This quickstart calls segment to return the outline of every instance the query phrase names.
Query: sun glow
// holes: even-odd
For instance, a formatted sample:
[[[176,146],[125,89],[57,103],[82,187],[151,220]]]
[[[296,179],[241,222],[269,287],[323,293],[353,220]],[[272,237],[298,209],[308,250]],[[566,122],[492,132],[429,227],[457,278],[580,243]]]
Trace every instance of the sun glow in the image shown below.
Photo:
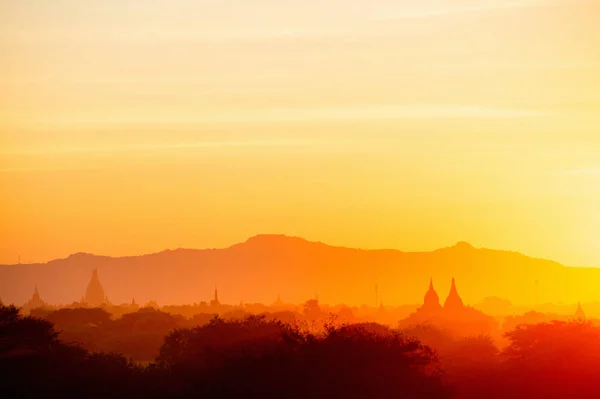
[[[92,5],[66,0],[56,3],[0,2],[0,82],[0,186],[6,195],[1,199],[0,263],[13,263],[20,253],[26,261],[42,261],[80,251],[116,255],[154,252],[181,244],[188,247],[225,246],[261,232],[280,232],[339,245],[373,248],[391,247],[406,250],[429,250],[465,240],[479,246],[511,249],[573,265],[600,265],[597,237],[598,170],[600,82],[598,76],[598,1],[583,1],[324,1],[317,6],[303,2],[270,2],[262,13],[249,2],[128,2],[106,1]]]

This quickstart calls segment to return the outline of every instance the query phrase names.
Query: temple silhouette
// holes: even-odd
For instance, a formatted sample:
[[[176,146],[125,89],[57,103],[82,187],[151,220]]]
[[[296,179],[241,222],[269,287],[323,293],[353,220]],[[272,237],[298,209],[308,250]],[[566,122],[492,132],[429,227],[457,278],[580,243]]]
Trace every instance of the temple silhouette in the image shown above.
[[[450,291],[442,307],[440,303],[439,297],[433,286],[433,280],[431,277],[429,288],[425,295],[423,304],[417,311],[418,314],[423,314],[453,313],[462,311],[465,307],[456,287],[456,283],[454,277],[452,279]]]
[[[464,308],[464,304],[457,291],[456,286],[455,280],[453,277],[452,280],[450,292],[444,304],[444,309],[453,310],[460,310]]]
[[[430,278],[430,283],[429,288],[425,295],[424,300],[423,306],[419,310],[422,312],[432,312],[430,313],[438,312],[442,309],[439,301],[439,297],[434,288],[432,278]]]
[[[39,308],[43,308],[47,306],[46,302],[42,299],[39,293],[38,288],[36,283],[33,294],[31,299],[23,305],[22,310],[23,312],[27,313],[33,309]]]
[[[278,294],[276,299],[271,306],[275,307],[279,307],[284,306],[284,302],[281,299],[281,298],[280,294]]]
[[[465,305],[458,292],[456,284],[456,280],[452,278],[450,291],[442,306],[438,295],[434,287],[433,280],[431,277],[429,287],[425,294],[424,298],[423,305],[405,319],[399,322],[399,327],[407,327],[425,324],[429,324],[452,331],[452,330],[464,332],[469,331],[475,334],[483,332],[487,332],[491,331],[495,328],[496,322],[493,318],[480,311]]]
[[[210,302],[210,306],[216,308],[220,307],[221,305],[221,304],[218,297],[218,290],[216,286],[214,292],[214,297]]]
[[[92,276],[85,292],[84,301],[88,306],[93,307],[98,307],[108,303],[108,298],[101,283],[100,282],[98,274],[98,269],[92,269]]]
[[[586,318],[585,314],[581,306],[581,303],[578,303],[578,306],[574,315],[574,318],[577,320],[585,320]]]

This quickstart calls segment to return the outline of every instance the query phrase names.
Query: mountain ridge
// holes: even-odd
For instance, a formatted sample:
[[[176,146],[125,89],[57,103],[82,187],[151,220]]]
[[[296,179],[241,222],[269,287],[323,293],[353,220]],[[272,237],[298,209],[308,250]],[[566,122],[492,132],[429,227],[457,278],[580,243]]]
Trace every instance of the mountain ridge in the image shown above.
[[[12,266],[35,265],[45,265],[53,262],[71,259],[77,259],[81,260],[91,257],[113,259],[134,258],[145,257],[181,251],[195,252],[200,251],[223,250],[259,242],[264,239],[269,239],[273,238],[289,240],[296,240],[308,244],[312,244],[323,245],[330,248],[372,252],[385,251],[396,252],[408,254],[423,253],[432,253],[442,251],[455,249],[482,250],[516,254],[533,259],[537,259],[555,263],[565,267],[582,267],[566,265],[550,259],[530,256],[518,251],[481,247],[476,247],[465,241],[458,241],[456,244],[431,250],[421,251],[407,251],[395,248],[362,248],[339,245],[333,245],[320,241],[313,241],[297,236],[293,236],[282,234],[257,234],[243,241],[224,247],[188,248],[181,247],[173,249],[167,248],[157,252],[152,252],[144,254],[115,256],[83,252],[72,253],[65,257],[52,259],[45,262],[40,262],[13,264],[0,264],[0,267]]]
[[[253,302],[271,303],[280,293],[287,302],[300,303],[318,294],[323,302],[334,303],[361,304],[373,302],[375,284],[379,289],[379,297],[387,305],[420,303],[432,276],[441,298],[449,288],[451,278],[456,277],[459,292],[467,302],[474,303],[488,296],[499,296],[520,304],[535,302],[536,281],[540,282],[539,300],[574,302],[595,297],[596,287],[600,286],[600,270],[564,266],[554,261],[529,257],[518,252],[479,248],[464,242],[427,252],[405,252],[394,249],[361,249],[335,246],[284,235],[261,234],[224,248],[188,249],[180,248],[136,256],[114,257],[81,253],[43,263],[0,266],[0,298],[9,303],[23,304],[30,297],[36,284],[43,299],[55,304],[75,302],[80,299],[90,278],[92,269],[98,268],[100,279],[109,298],[116,303],[130,302],[133,296],[139,304],[152,300],[160,304],[193,303],[211,299],[215,286],[219,287],[221,300],[226,303]]]

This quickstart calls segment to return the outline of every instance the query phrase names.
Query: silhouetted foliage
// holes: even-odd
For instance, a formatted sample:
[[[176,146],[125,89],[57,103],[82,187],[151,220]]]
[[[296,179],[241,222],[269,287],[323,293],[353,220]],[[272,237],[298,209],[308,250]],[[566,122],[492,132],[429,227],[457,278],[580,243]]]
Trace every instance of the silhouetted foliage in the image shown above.
[[[544,323],[520,326],[506,334],[508,345],[501,353],[489,336],[456,337],[437,327],[422,324],[399,330],[373,323],[341,325],[329,322],[318,332],[276,320],[270,315],[223,318],[213,317],[206,323],[190,328],[180,328],[191,321],[153,309],[146,308],[113,320],[104,312],[93,309],[44,313],[45,317],[56,320],[68,329],[59,335],[49,321],[23,315],[13,306],[0,306],[0,394],[2,398],[198,398],[312,398],[329,397],[358,398],[450,398],[469,399],[574,398],[583,399],[600,397],[600,328],[589,322],[580,321]],[[90,340],[86,346],[123,348],[122,352],[143,354],[143,358],[158,353],[154,363],[143,365],[136,364],[117,353],[89,351],[80,346],[63,342],[60,337],[70,332]]]
[[[43,398],[55,396],[81,398],[131,397],[134,393],[136,384],[132,377],[137,369],[120,355],[112,355],[90,354],[82,348],[64,343],[58,339],[58,335],[50,322],[28,316],[24,318],[16,307],[4,307],[0,308],[0,372],[2,376],[1,397]]]
[[[324,335],[316,336],[276,321],[267,321],[264,316],[251,316],[241,321],[229,321],[215,319],[208,324],[197,328],[176,330],[166,338],[157,361],[160,366],[171,371],[178,381],[175,385],[182,388],[181,396],[286,398],[334,397],[360,398],[369,397],[442,398],[448,395],[441,381],[437,359],[433,351],[414,340],[381,326],[361,325],[342,327],[330,327]]]
[[[303,307],[303,312],[308,321],[313,321],[317,320],[322,317],[323,317],[323,314],[319,305],[319,301],[315,299],[313,299],[306,302]]]
[[[64,308],[47,314],[44,318],[54,324],[55,328],[59,330],[82,327],[93,327],[98,326],[111,320],[111,314],[105,310],[100,308],[76,308],[72,309]]]
[[[196,326],[203,325],[209,323],[212,319],[216,317],[218,315],[211,313],[201,313],[193,315],[193,316],[190,321],[191,326]]]
[[[281,321],[282,323],[289,324],[295,324],[298,320],[298,314],[294,312],[290,311],[277,311],[279,312],[267,313],[266,316],[267,320],[276,321]]]
[[[511,344],[502,352],[506,359],[504,372],[510,384],[507,388],[520,393],[521,397],[532,395],[547,398],[600,398],[600,385],[597,380],[600,373],[600,328],[584,321],[555,321],[550,323],[543,323],[532,325],[522,325],[506,334]]]
[[[86,349],[93,352],[108,352],[121,353],[137,361],[143,361],[150,362],[156,357],[163,342],[164,336],[174,329],[185,325],[189,322],[182,316],[169,314],[152,308],[142,308],[136,312],[124,314],[122,317],[112,320],[111,315],[103,309],[95,308],[90,309],[83,308],[63,309],[45,314],[44,319],[54,323],[56,328],[60,333],[60,337],[64,342],[75,343],[79,344]]]

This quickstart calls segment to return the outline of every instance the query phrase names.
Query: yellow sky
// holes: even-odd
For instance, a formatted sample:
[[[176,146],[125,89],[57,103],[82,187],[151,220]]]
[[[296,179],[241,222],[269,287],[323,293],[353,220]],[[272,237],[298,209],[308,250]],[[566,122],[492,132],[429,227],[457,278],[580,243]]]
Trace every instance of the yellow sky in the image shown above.
[[[0,263],[43,261],[80,251],[111,255],[139,254],[177,247],[223,247],[258,233],[284,233],[346,246],[427,250],[464,240],[479,246],[516,250],[574,265],[600,265],[600,2],[592,0],[474,0],[164,1],[0,0]]]

